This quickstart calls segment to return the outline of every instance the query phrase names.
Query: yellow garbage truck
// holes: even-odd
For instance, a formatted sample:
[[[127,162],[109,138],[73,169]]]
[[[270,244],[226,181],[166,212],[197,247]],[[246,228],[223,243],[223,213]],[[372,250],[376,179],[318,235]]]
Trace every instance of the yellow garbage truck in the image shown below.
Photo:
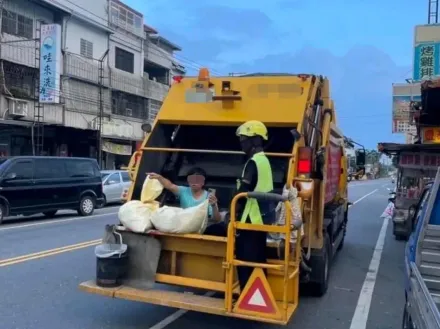
[[[133,182],[126,200],[140,200],[142,188],[147,173],[159,173],[179,185],[185,185],[188,169],[195,165],[204,169],[208,176],[207,187],[215,189],[220,208],[229,211],[230,218],[225,237],[202,234],[174,234],[151,231],[142,234],[129,232],[121,226],[113,227],[110,233],[121,238],[128,247],[125,277],[120,285],[113,287],[103,287],[94,280],[81,283],[79,288],[86,292],[111,297],[219,315],[282,325],[287,324],[299,306],[299,286],[303,284],[319,296],[326,293],[332,261],[337,251],[343,247],[348,217],[347,182],[347,159],[344,152],[344,136],[338,128],[334,103],[330,96],[329,80],[325,77],[306,74],[254,74],[230,77],[210,77],[208,69],[202,69],[198,76],[179,79],[173,84],[153,124],[145,126],[146,136],[133,169]],[[270,161],[273,173],[274,193],[236,193],[236,182],[244,166],[245,158],[236,135],[236,128],[248,120],[259,120],[267,126],[269,137],[264,151]],[[291,211],[286,211],[284,225],[259,225],[242,223],[235,218],[236,202],[242,198],[270,199],[285,204],[284,209],[292,209],[289,200],[282,195],[283,188],[295,187],[298,192],[297,204],[301,214],[301,222],[293,221]],[[253,230],[279,234],[289,237],[296,230],[296,239],[267,240],[268,259],[266,263],[255,263],[238,260],[234,250],[237,230]],[[254,270],[244,289],[240,289],[236,267],[249,267]],[[163,205],[172,205],[177,203],[173,194],[165,191],[157,200]],[[176,287],[163,289],[163,284]]]

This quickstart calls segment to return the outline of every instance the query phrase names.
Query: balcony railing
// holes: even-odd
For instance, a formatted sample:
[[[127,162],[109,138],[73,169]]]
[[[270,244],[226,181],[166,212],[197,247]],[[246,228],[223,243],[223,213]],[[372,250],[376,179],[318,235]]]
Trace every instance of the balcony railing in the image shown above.
[[[149,85],[148,94],[148,98],[154,99],[162,102],[167,94],[169,90],[169,86],[164,84],[149,80],[148,85]]]
[[[23,65],[31,67],[39,67],[39,64],[35,56],[36,47],[39,46],[35,40],[28,40],[8,34],[4,33],[1,48],[1,59]]]
[[[168,53],[150,41],[148,41],[148,40],[144,42],[144,55],[147,60],[163,67],[169,69],[172,67],[172,56]]]
[[[96,59],[91,59],[75,54],[66,52],[64,57],[65,63],[65,75],[71,76],[76,78],[94,83],[99,83],[99,61]],[[109,70],[104,62],[104,66],[103,77],[102,82],[104,86],[108,86],[109,82],[108,75],[109,77]]]
[[[151,98],[156,100],[163,101],[169,89],[169,86],[164,84],[149,80],[147,76],[139,77],[133,76],[116,70],[112,70],[111,77],[111,88],[146,98]]]

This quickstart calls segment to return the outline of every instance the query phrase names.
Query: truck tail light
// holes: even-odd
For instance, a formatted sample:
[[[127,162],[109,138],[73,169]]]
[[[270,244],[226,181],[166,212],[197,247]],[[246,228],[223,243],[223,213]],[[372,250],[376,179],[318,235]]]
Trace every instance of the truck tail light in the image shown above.
[[[299,154],[298,161],[297,174],[306,175],[311,173],[312,169],[312,148],[308,147],[300,147],[299,149],[298,156]]]

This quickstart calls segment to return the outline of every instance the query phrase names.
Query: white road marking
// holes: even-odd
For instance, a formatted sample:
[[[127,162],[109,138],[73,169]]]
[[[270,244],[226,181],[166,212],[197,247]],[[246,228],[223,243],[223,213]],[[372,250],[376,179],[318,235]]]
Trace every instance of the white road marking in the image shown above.
[[[188,312],[188,310],[186,310],[180,309],[162,320],[151,327],[148,329],[163,329],[167,327],[170,324],[177,320]],[[213,296],[216,292],[208,292],[203,296],[207,296],[209,297]]]
[[[377,189],[376,189],[371,192],[365,195],[357,200],[353,202],[353,206],[354,205],[361,201],[367,197],[377,192],[379,190]]]
[[[355,312],[351,322],[350,329],[366,329],[371,303],[378,272],[379,270],[381,258],[385,242],[386,235],[389,219],[385,218],[383,222],[368,270],[366,277],[361,290]]]
[[[99,214],[88,216],[79,216],[65,219],[55,220],[48,220],[40,222],[28,224],[9,226],[4,227],[0,227],[0,232],[3,231],[15,229],[23,228],[53,224],[67,222],[79,220],[83,220],[93,218],[100,217],[108,215],[113,215],[118,213],[116,212],[111,212],[107,213]],[[104,208],[107,209],[112,209],[117,207],[112,207],[110,208]]]
[[[359,199],[355,201],[350,205],[349,204],[349,208],[357,203],[361,201],[370,195],[378,191],[378,189],[375,190],[365,195]]]

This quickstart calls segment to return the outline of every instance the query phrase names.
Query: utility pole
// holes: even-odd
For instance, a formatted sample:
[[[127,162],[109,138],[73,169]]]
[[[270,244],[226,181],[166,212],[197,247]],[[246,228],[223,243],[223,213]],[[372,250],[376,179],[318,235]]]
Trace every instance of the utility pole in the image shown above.
[[[104,54],[100,57],[99,62],[98,76],[99,92],[99,110],[98,121],[97,140],[98,162],[101,169],[102,169],[102,127],[104,112],[103,90],[104,70],[104,61],[107,56],[109,52],[109,49],[107,49]]]

